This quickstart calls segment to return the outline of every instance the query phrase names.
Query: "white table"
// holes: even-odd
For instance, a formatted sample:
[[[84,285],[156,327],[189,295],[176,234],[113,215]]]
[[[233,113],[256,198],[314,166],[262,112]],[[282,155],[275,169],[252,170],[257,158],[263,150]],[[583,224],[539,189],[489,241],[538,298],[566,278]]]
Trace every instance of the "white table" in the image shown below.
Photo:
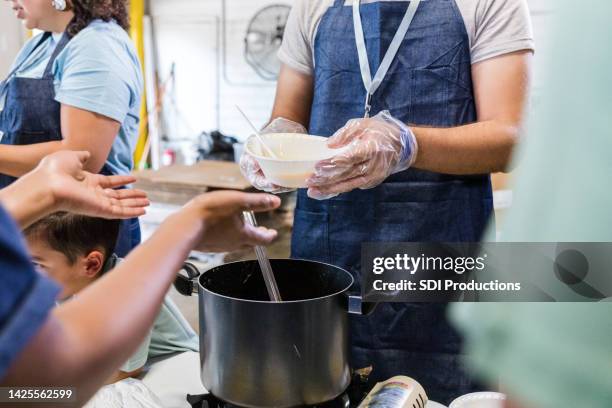
[[[195,352],[185,352],[174,356],[154,362],[149,368],[142,380],[153,393],[162,401],[164,408],[191,408],[186,399],[187,394],[197,395],[207,393],[200,380],[200,367],[199,354]]]
[[[157,396],[163,403],[164,408],[191,408],[186,399],[187,394],[197,395],[206,393],[207,392],[201,383],[200,378],[200,365],[198,353],[192,352],[187,352],[156,362],[152,364],[142,380]],[[443,405],[430,400],[425,408],[447,408]]]

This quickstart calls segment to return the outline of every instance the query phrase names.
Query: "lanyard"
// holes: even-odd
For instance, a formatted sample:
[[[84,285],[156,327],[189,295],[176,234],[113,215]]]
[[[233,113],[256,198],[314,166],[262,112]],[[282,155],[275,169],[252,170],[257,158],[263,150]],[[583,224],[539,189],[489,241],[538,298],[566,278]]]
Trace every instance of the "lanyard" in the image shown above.
[[[353,18],[356,42],[359,58],[361,74],[365,88],[367,93],[365,103],[365,119],[370,116],[372,96],[378,89],[386,75],[414,18],[421,0],[411,0],[405,15],[378,69],[374,78],[372,79],[365,41],[360,13],[360,0],[353,0]]]

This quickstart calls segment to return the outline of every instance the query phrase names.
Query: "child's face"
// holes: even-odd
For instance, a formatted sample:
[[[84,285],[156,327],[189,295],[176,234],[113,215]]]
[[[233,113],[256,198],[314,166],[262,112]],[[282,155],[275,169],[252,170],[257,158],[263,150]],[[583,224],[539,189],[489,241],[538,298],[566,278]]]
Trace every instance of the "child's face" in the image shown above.
[[[68,258],[62,253],[53,249],[44,241],[31,238],[27,238],[28,245],[35,265],[44,273],[62,285],[63,289],[58,299],[62,300],[66,299],[77,293],[95,280],[101,271],[103,266],[103,255],[98,251],[93,251],[85,256],[79,256],[72,265]]]

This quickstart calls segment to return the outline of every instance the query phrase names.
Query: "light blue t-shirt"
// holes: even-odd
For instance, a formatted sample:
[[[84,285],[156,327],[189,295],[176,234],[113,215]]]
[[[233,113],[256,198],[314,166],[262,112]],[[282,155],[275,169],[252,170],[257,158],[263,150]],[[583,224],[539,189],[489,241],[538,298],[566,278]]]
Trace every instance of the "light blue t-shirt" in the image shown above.
[[[56,98],[58,102],[105,116],[121,123],[121,127],[109,154],[107,164],[111,171],[118,174],[126,174],[131,171],[133,162],[132,156],[138,138],[139,116],[143,82],[141,66],[133,45],[127,33],[113,21],[107,22],[95,20],[73,38],[55,60],[52,71],[54,75]],[[27,42],[18,55],[12,68],[20,66],[15,76],[31,78],[41,78],[52,53],[61,38],[61,34],[54,34],[29,55],[44,34],[39,34]],[[4,107],[5,95],[0,95],[0,110]]]

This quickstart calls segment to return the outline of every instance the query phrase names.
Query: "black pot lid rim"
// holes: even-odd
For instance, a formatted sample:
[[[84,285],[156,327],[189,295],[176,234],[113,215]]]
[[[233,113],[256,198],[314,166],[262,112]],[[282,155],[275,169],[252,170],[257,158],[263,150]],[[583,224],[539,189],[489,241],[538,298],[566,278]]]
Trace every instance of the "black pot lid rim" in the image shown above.
[[[288,304],[294,304],[303,303],[321,300],[337,296],[350,290],[354,283],[354,277],[349,272],[338,266],[322,262],[303,259],[283,258],[276,259],[270,259],[270,261],[279,260],[283,260],[305,262],[329,267],[337,270],[343,273],[350,279],[350,283],[346,287],[331,294],[314,298],[313,298],[276,302],[269,300],[255,300],[238,298],[217,293],[210,290],[202,285],[201,280],[206,274],[214,269],[227,266],[249,262],[258,262],[255,260],[243,260],[226,263],[221,265],[217,265],[206,270],[197,278],[197,282],[199,289],[210,294],[221,298],[249,303],[273,305]]]

